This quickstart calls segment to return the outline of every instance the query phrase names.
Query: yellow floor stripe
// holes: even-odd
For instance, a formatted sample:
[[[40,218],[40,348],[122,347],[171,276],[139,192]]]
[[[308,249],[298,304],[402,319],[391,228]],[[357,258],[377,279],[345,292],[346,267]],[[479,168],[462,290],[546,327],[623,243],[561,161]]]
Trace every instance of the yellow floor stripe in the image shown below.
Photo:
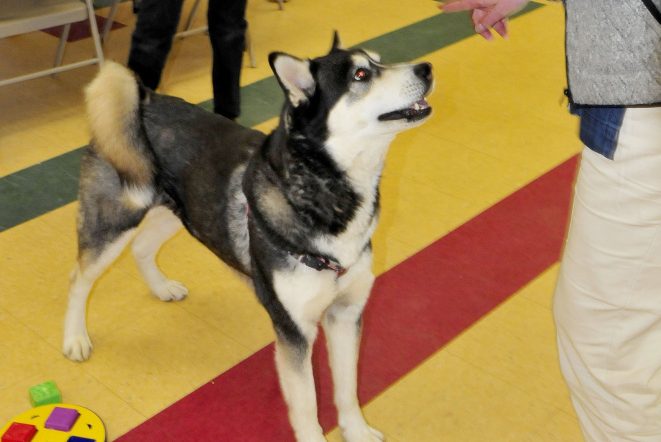
[[[538,10],[514,21],[511,26],[512,39],[489,43],[476,36],[439,51],[426,58],[434,64],[437,88],[429,101],[436,110],[430,121],[418,129],[399,135],[388,157],[382,191],[384,196],[383,213],[374,241],[377,257],[378,271],[384,271],[481,212],[514,191],[578,152],[580,145],[576,138],[576,121],[558,101],[565,83],[563,62],[562,9],[557,5]]]

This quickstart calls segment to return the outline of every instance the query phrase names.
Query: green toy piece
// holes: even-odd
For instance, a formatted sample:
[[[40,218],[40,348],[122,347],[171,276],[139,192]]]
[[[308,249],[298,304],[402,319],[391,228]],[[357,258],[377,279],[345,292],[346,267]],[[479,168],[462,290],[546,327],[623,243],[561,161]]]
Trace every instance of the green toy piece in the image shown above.
[[[29,389],[30,401],[33,407],[41,406],[44,405],[62,403],[62,398],[61,393],[56,385],[54,381],[48,381],[34,386]]]

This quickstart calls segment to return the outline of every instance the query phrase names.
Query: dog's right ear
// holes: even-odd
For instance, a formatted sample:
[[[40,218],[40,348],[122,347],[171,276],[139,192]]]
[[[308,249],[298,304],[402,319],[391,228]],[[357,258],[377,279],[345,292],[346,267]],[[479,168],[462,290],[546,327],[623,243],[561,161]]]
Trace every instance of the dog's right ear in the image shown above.
[[[298,106],[302,102],[307,100],[314,93],[315,87],[315,82],[310,70],[310,65],[308,60],[302,60],[284,53],[274,52],[269,55],[269,63],[279,83],[285,92],[288,99],[294,107]]]
[[[338,30],[334,30],[333,37],[332,45],[331,48],[330,53],[334,52],[334,51],[343,49],[343,48],[339,34]]]

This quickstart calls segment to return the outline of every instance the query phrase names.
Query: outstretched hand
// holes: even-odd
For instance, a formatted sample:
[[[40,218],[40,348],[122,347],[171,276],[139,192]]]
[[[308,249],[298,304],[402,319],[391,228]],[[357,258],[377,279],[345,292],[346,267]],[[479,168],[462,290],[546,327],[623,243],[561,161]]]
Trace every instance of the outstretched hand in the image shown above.
[[[476,32],[489,41],[493,38],[490,28],[494,30],[500,35],[505,38],[508,34],[507,27],[507,18],[522,9],[528,2],[528,0],[450,0],[440,3],[439,8],[445,12],[455,12],[468,10],[472,11],[471,18]]]

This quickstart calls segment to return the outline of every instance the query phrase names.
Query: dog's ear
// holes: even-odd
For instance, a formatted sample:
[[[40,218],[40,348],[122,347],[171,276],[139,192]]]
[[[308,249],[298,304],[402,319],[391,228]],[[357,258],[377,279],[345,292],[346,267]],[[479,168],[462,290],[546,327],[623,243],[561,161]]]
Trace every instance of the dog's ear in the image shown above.
[[[332,44],[330,52],[334,52],[334,51],[343,49],[343,47],[337,30],[334,30]]]
[[[278,81],[285,92],[291,104],[296,107],[302,102],[307,100],[314,93],[315,87],[315,82],[310,70],[310,64],[308,60],[303,60],[283,53],[276,52],[269,54],[269,63]]]

